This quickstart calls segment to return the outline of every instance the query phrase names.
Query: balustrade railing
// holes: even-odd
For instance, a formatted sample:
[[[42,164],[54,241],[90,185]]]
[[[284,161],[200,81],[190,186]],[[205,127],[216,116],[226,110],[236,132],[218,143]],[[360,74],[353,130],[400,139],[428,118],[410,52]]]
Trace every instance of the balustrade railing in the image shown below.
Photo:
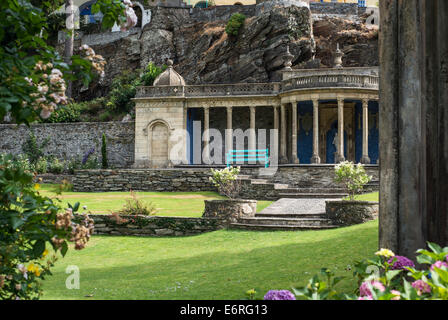
[[[327,75],[312,75],[300,76],[289,79],[282,82],[264,83],[224,84],[200,85],[174,86],[138,87],[136,98],[149,97],[199,97],[234,96],[267,95],[275,95],[281,92],[293,90],[295,89],[333,87],[378,89],[379,85],[379,77],[372,75],[336,74],[331,74]]]

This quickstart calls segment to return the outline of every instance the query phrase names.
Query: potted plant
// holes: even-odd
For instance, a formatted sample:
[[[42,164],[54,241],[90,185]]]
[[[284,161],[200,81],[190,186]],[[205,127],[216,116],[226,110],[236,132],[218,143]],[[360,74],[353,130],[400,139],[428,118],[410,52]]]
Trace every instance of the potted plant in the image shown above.
[[[231,167],[220,170],[211,169],[212,176],[209,179],[212,184],[217,188],[220,194],[225,196],[229,199],[219,200],[205,200],[205,210],[202,217],[212,217],[222,219],[230,223],[237,222],[239,218],[255,217],[257,202],[256,200],[249,200],[237,199],[240,195],[242,188],[241,181],[237,179],[240,172],[240,167]]]
[[[353,162],[344,161],[335,167],[335,174],[334,181],[339,184],[343,185],[349,196],[347,200],[335,201],[326,201],[326,213],[331,220],[337,225],[341,225],[346,226],[363,223],[378,218],[379,205],[378,202],[362,201],[355,200],[356,195],[362,193],[364,186],[371,181],[372,177],[367,175],[363,165],[359,164],[355,166]]]

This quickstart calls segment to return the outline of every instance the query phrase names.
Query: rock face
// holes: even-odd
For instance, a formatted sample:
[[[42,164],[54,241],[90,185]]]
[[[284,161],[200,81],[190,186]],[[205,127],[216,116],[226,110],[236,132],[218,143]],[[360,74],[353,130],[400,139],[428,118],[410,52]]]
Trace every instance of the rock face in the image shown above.
[[[221,7],[191,11],[180,8],[156,7],[152,9],[152,20],[140,32],[132,33],[118,40],[103,45],[93,45],[94,50],[106,58],[106,79],[102,85],[92,84],[89,90],[80,93],[79,97],[83,100],[101,96],[107,91],[112,79],[123,71],[143,68],[151,61],[157,65],[163,65],[169,58],[173,60],[175,70],[181,74],[188,84],[254,82],[266,82],[279,80],[279,72],[284,66],[283,56],[286,52],[287,44],[294,57],[293,68],[305,68],[312,55],[312,46],[316,44],[316,57],[321,60],[323,66],[332,67],[337,41],[344,53],[343,66],[378,66],[378,30],[368,28],[363,22],[363,18],[348,16],[335,15],[327,17],[320,15],[311,15],[310,8],[272,2],[269,6],[261,4],[254,6],[234,6],[229,8]],[[237,36],[227,36],[225,28],[231,14],[239,11],[247,16],[245,22]]]
[[[316,43],[316,57],[322,61],[322,64],[328,67],[333,67],[334,53],[338,42],[341,49],[344,53],[343,62],[343,67],[358,67],[379,66],[378,53],[378,27],[368,27],[364,24],[359,22],[330,17],[323,20],[315,20],[313,23],[313,32]]]

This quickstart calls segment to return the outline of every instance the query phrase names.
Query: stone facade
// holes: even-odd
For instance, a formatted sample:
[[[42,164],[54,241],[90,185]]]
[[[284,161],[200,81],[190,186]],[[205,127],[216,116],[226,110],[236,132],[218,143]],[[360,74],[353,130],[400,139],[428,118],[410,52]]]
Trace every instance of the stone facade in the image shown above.
[[[44,150],[46,155],[52,155],[61,160],[69,160],[75,157],[82,159],[83,155],[94,146],[95,148],[95,155],[100,161],[101,155],[101,137],[104,132],[107,140],[107,153],[110,166],[119,168],[131,166],[134,161],[134,122],[106,122],[102,123],[72,123],[50,124],[32,124],[30,128],[24,125],[21,126],[0,124],[0,153],[11,153],[17,155],[23,153],[22,146],[29,137],[30,130],[36,137],[39,144],[47,138],[49,138],[49,142]]]
[[[207,218],[164,217],[156,216],[131,216],[101,215],[93,214],[89,215],[94,221],[94,234],[99,235],[139,236],[153,236],[157,237],[166,236],[189,236],[222,229],[224,227],[221,219]],[[80,215],[74,215],[76,219]]]
[[[377,219],[379,214],[379,203],[375,202],[351,201],[326,201],[326,214],[329,219],[331,219],[334,224],[340,226],[349,226],[357,224],[361,224],[369,221]]]

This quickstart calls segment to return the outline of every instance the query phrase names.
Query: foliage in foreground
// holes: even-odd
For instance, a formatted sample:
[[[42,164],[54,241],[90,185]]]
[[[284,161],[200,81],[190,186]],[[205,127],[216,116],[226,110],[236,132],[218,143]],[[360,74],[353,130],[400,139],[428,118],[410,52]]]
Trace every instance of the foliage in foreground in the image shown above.
[[[38,193],[39,186],[33,183],[33,174],[10,157],[0,157],[0,281],[0,299],[38,299],[41,294],[41,280],[51,274],[50,270],[57,258],[57,253],[65,255],[68,249],[68,242],[73,242],[77,250],[83,249],[89,239],[93,229],[93,221],[86,215],[78,223],[73,220],[73,213],[79,209],[79,203],[64,210],[50,198],[42,196]],[[49,254],[48,245],[53,248],[53,254]]]
[[[292,289],[296,297],[291,298],[292,293],[288,294],[278,291],[271,291],[265,296],[265,300],[292,300],[296,298],[308,300],[448,300],[448,247],[443,248],[433,243],[428,243],[429,251],[424,249],[418,250],[417,262],[428,267],[421,270],[416,269],[414,262],[404,256],[397,256],[391,251],[385,248],[378,251],[375,258],[355,263],[353,275],[358,282],[358,289],[353,293],[342,293],[337,291],[335,287],[343,278],[337,276],[329,269],[323,268],[320,275],[315,275],[305,287]],[[254,298],[255,293],[247,291],[250,298]]]

